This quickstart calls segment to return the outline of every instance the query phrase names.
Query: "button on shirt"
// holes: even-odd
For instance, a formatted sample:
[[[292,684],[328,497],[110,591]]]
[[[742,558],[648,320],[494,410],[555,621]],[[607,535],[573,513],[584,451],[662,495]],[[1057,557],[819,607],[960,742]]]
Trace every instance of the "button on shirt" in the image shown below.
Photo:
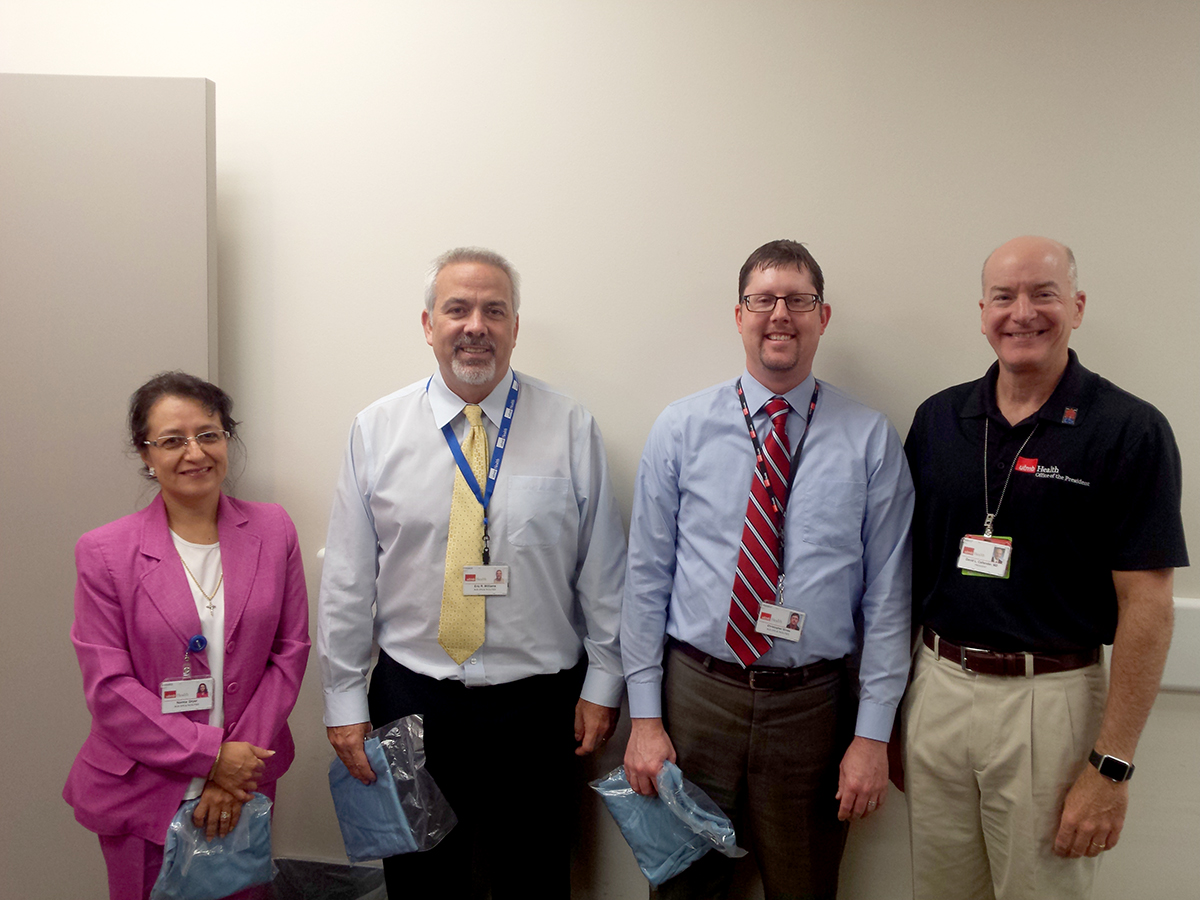
[[[788,668],[856,654],[861,645],[861,694],[856,734],[886,741],[906,681],[909,661],[912,483],[898,436],[885,417],[822,382],[818,402],[793,482],[785,523],[785,606],[807,613],[799,642],[778,639],[756,665]],[[734,384],[731,380],[669,405],[652,428],[639,466],[630,530],[629,562],[622,626],[622,649],[632,717],[660,717],[664,633],[718,658],[735,663],[724,637],[755,456]],[[788,436],[795,449],[803,432],[814,384],[812,376],[784,396],[794,410],[788,417]],[[745,372],[741,382],[760,437],[771,429],[764,407],[772,393]]]
[[[440,428],[449,421],[460,442],[468,427],[459,399],[437,374],[378,400],[355,418],[331,513],[318,609],[318,649],[325,695],[325,725],[332,726],[368,721],[367,678],[373,638],[390,657],[418,674],[475,685],[498,684],[572,668],[586,651],[589,663],[581,697],[604,706],[618,706],[623,688],[618,638],[625,555],[624,535],[599,429],[585,408],[539,381],[521,375],[519,395],[497,483],[488,511],[491,564],[509,566],[509,594],[487,597],[485,643],[459,667],[437,643],[450,509],[456,463]],[[492,454],[511,381],[512,370],[481,404]]]

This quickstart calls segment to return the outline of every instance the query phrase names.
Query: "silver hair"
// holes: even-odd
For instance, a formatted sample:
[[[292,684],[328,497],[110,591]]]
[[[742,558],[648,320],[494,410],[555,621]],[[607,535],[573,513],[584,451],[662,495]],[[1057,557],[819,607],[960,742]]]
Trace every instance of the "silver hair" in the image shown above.
[[[520,296],[520,281],[519,274],[507,259],[495,252],[484,248],[472,247],[459,247],[447,251],[436,258],[431,265],[427,273],[425,285],[425,311],[432,313],[436,295],[436,280],[441,271],[449,265],[460,263],[476,263],[492,266],[502,271],[510,282],[514,315],[519,314]]]
[[[1065,249],[1068,265],[1068,272],[1070,283],[1071,295],[1074,296],[1078,291],[1078,269],[1075,256],[1071,248],[1060,242],[1056,242]],[[995,250],[986,257],[981,270],[981,282],[985,294],[987,289],[986,278],[986,266],[996,251]]]
[[[1078,292],[1078,269],[1075,257],[1073,251],[1069,246],[1063,245],[1066,252],[1068,263],[1068,269],[1071,287],[1072,297]]]

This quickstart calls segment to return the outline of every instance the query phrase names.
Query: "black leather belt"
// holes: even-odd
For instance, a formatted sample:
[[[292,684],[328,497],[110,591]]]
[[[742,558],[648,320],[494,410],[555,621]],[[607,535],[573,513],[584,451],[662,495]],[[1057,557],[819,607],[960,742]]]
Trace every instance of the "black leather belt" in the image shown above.
[[[924,631],[924,643],[940,657],[956,661],[965,671],[982,674],[1015,677],[1070,671],[1096,664],[1101,658],[1100,648],[1078,653],[1050,654],[1015,652],[1003,652],[957,645],[937,635],[927,627]],[[1031,669],[1027,662],[1029,658],[1032,662]]]
[[[728,678],[742,682],[754,690],[776,691],[797,687],[816,678],[843,670],[845,665],[845,659],[823,660],[801,667],[793,668],[765,667],[753,666],[748,668],[716,658],[691,645],[673,638],[668,638],[667,648],[677,650],[700,663],[706,669]]]

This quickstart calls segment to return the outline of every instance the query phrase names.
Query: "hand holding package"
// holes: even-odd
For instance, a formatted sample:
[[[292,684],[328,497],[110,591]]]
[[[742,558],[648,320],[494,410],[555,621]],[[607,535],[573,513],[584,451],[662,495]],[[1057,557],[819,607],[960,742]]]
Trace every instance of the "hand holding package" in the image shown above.
[[[270,816],[271,802],[264,794],[254,793],[242,807],[238,824],[224,837],[207,841],[205,829],[196,827],[191,819],[199,799],[183,802],[168,828],[164,849],[163,864],[150,896],[151,900],[216,900],[258,884],[269,883],[272,879]]]
[[[657,796],[649,797],[635,793],[626,778],[623,765],[591,785],[601,796],[634,853],[640,868],[653,887],[678,874],[710,850],[715,849],[729,857],[741,857],[747,852],[736,846],[736,836],[731,822],[710,798],[685,778],[675,764],[666,760],[656,779]]]
[[[334,758],[329,767],[330,787],[348,858],[355,862],[432,849],[453,827],[458,820],[425,767],[422,716],[411,715],[370,732],[363,747],[368,760],[377,777],[371,785],[365,785],[352,776],[340,759]]]

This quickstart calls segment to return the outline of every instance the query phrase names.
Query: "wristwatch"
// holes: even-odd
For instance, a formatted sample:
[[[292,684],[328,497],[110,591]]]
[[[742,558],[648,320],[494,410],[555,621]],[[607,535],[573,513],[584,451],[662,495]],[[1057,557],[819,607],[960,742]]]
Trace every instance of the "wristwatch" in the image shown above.
[[[1089,756],[1089,763],[1095,767],[1101,775],[1117,783],[1124,782],[1131,779],[1135,768],[1133,764],[1113,756],[1100,754],[1093,748]]]

